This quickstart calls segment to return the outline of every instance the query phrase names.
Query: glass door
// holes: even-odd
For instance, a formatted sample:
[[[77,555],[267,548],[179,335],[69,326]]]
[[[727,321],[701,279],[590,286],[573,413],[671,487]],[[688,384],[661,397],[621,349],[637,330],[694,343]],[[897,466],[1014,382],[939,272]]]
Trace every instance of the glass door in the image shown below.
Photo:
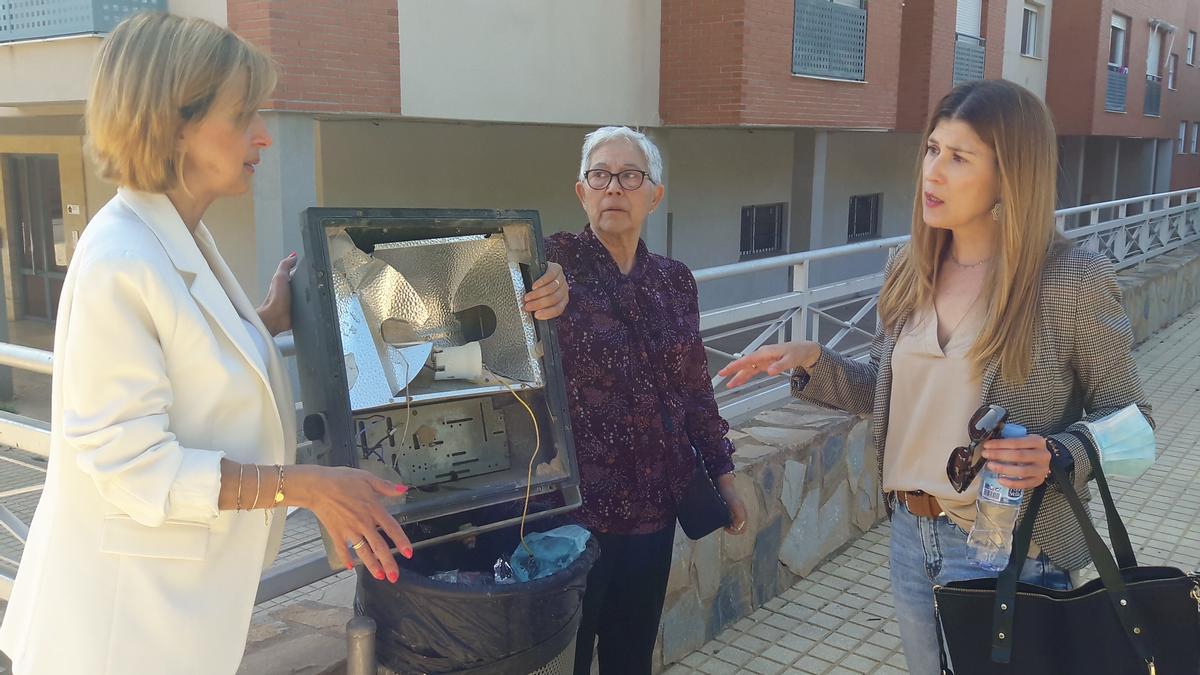
[[[11,240],[14,252],[16,315],[20,317],[54,321],[69,259],[64,222],[57,155],[8,155],[6,159],[6,172],[10,178],[7,192]]]

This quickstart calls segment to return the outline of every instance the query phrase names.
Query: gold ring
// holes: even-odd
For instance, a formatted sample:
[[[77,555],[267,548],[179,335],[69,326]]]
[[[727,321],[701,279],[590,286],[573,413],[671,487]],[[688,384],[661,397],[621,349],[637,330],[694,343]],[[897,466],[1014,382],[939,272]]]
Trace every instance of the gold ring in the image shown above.
[[[368,540],[364,537],[358,542],[352,545],[352,549],[359,550],[368,544]]]

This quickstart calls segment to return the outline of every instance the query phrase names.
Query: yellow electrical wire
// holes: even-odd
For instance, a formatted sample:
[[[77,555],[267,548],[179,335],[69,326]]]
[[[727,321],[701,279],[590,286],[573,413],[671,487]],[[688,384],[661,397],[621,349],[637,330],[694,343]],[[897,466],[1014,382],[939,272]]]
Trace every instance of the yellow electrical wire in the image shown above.
[[[533,468],[540,449],[540,429],[534,411],[519,395],[515,389],[502,377],[497,377],[500,381],[526,410],[530,416],[535,430],[535,447],[528,466],[526,494],[520,524],[520,538],[521,544],[532,559],[533,553],[525,541],[525,527],[531,496]]]

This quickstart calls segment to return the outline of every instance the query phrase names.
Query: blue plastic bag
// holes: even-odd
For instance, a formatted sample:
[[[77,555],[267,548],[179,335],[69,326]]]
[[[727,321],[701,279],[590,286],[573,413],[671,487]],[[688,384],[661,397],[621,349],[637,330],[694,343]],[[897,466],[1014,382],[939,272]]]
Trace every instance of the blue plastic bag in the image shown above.
[[[525,537],[524,543],[517,546],[511,558],[511,564],[515,580],[522,583],[549,576],[566,568],[574,562],[583,552],[591,535],[587,530],[577,525],[568,525],[541,533],[534,533]]]

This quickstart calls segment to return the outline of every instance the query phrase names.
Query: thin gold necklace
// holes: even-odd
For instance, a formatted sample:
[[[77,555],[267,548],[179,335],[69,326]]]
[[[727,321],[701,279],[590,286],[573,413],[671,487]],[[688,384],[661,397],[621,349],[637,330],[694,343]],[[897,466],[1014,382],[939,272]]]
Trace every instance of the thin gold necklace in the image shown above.
[[[989,257],[971,264],[964,264],[960,262],[954,257],[953,253],[948,253],[948,257],[953,264],[962,269],[971,269],[976,268],[990,262],[993,257]]]

